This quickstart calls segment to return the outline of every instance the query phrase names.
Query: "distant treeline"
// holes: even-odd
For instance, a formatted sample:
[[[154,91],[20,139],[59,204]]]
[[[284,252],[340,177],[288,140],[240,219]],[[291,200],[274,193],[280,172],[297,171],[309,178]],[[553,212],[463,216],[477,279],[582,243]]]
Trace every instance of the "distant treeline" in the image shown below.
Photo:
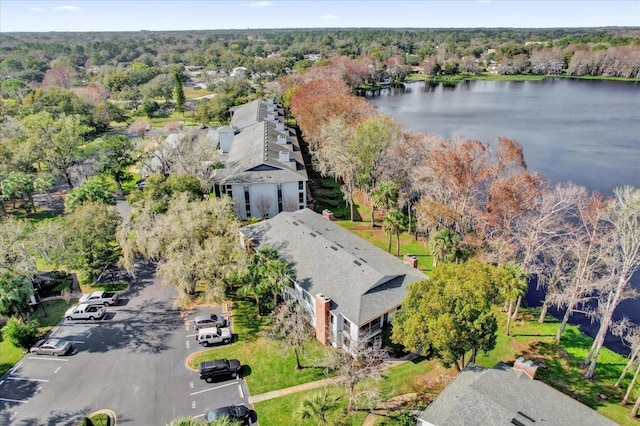
[[[228,72],[238,67],[245,67],[249,73],[267,75],[274,79],[298,69],[303,69],[316,60],[339,56],[354,58],[364,56],[383,63],[391,57],[398,57],[409,66],[423,68],[426,64],[428,73],[437,74],[471,73],[487,71],[503,74],[561,74],[639,78],[640,74],[640,27],[607,27],[597,28],[506,29],[502,28],[452,29],[281,29],[182,31],[176,32],[160,31],[82,33],[0,33],[0,78],[20,81],[31,86],[42,83],[48,69],[71,66],[79,75],[73,85],[84,86],[93,76],[83,74],[89,70],[93,72],[103,67],[124,67],[136,64],[162,68],[173,65],[181,65]]]

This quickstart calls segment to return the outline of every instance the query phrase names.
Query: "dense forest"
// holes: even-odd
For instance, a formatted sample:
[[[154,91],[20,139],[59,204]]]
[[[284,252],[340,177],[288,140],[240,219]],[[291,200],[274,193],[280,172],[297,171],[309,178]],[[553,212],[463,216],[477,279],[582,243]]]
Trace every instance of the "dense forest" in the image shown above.
[[[76,85],[136,64],[162,68],[176,64],[230,72],[234,67],[244,66],[252,73],[267,72],[277,77],[290,70],[300,61],[309,60],[310,54],[323,59],[337,55],[350,57],[365,56],[383,62],[394,56],[400,56],[407,65],[420,66],[427,59],[451,70],[457,66],[466,71],[485,69],[493,64],[500,73],[554,73],[565,72],[572,75],[601,75],[637,78],[640,71],[640,28],[618,28],[546,29],[384,29],[245,30],[173,32],[75,33],[7,33],[0,35],[0,76],[28,83],[42,83],[48,69],[59,67],[70,67],[77,71],[79,80],[71,82]],[[138,77],[138,82],[154,77],[148,74]],[[98,73],[96,67],[107,67]]]

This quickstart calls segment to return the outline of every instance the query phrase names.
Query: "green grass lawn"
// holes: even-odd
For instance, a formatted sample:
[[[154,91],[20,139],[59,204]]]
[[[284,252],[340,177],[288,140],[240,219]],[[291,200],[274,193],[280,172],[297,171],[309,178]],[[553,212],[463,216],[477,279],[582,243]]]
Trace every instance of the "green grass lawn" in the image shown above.
[[[62,318],[68,306],[63,300],[52,300],[43,302],[31,315],[32,319],[38,321],[39,327],[38,329],[42,337],[47,334],[53,327],[55,327]],[[13,345],[10,341],[3,339],[0,343],[0,376],[12,368],[20,359],[24,355],[24,350]]]
[[[25,352],[20,348],[15,347],[12,343],[5,339],[0,342],[0,376],[5,374],[9,370],[18,362]]]
[[[295,415],[298,410],[303,399],[312,395],[321,389],[315,389],[260,402],[254,405],[258,420],[261,426],[299,425],[300,426],[316,426],[316,422],[308,419],[303,421]],[[328,417],[336,420],[340,420],[342,425],[358,426],[362,425],[368,413],[359,411],[346,415],[347,400],[346,393],[343,386],[333,385],[328,387],[331,393],[338,395],[342,398]]]
[[[559,344],[553,341],[560,321],[548,315],[543,324],[537,322],[539,309],[524,310],[519,320],[513,323],[511,330],[512,336],[506,337],[504,331],[506,314],[498,312],[499,328],[496,348],[487,354],[478,354],[477,364],[490,368],[500,361],[511,363],[519,356],[539,362],[543,361],[547,368],[539,368],[536,378],[592,408],[619,424],[636,426],[638,422],[628,418],[631,406],[624,407],[619,404],[631,379],[632,373],[623,382],[620,388],[612,388],[627,362],[627,358],[604,347],[599,357],[594,379],[590,381],[583,378],[586,368],[582,363],[590,348],[593,340],[581,332],[577,326],[568,325]],[[632,403],[637,396],[637,391],[632,393]],[[606,395],[608,399],[604,401],[597,395]]]

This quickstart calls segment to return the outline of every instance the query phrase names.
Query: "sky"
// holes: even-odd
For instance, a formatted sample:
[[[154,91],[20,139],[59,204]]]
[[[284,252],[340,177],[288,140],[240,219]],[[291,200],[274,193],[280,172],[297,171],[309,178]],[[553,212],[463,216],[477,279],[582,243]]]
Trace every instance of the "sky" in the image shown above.
[[[589,0],[537,0],[529,1],[507,0],[462,0],[448,1],[426,0],[395,1],[385,0],[325,0],[321,1],[291,0],[250,1],[184,0],[144,1],[102,0],[62,1],[0,0],[0,32],[131,31],[149,30],[155,31],[278,28],[474,28],[482,27],[537,28],[567,27],[640,26],[640,0],[611,1]]]

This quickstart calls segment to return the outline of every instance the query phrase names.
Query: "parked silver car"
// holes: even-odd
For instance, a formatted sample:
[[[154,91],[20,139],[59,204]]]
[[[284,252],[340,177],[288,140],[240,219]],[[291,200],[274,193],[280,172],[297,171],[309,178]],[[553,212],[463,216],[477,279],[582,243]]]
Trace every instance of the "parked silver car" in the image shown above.
[[[62,339],[54,338],[46,339],[40,340],[34,345],[30,348],[30,352],[37,355],[51,355],[55,356],[64,355],[72,351],[73,347],[72,343],[66,340]]]
[[[226,319],[220,315],[212,314],[206,314],[204,315],[199,315],[194,318],[194,328],[198,329],[210,327],[227,327],[228,323]]]

